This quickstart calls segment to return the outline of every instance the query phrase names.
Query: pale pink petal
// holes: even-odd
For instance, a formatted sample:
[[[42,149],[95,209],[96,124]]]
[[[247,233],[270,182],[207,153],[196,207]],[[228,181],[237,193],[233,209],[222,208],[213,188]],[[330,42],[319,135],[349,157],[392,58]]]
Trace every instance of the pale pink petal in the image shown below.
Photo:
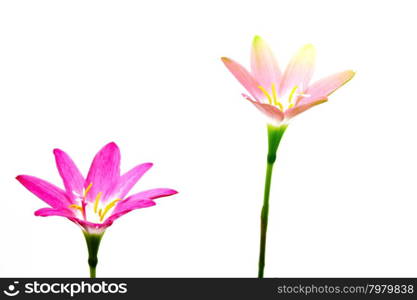
[[[281,122],[284,118],[284,113],[276,107],[272,105],[268,104],[261,103],[254,101],[245,95],[243,94],[244,97],[254,105],[265,115],[270,119],[277,123]]]
[[[129,202],[125,201],[121,202],[117,209],[115,209],[111,216],[110,216],[103,222],[103,226],[110,226],[114,221],[115,220],[125,214],[133,210],[149,207],[156,205],[157,204],[153,201],[149,200],[137,200],[133,201],[129,201]]]
[[[74,217],[74,215],[70,210],[62,208],[63,209],[49,208],[41,208],[34,212],[35,216],[40,216],[44,217],[51,216],[60,216],[70,218]]]
[[[120,177],[117,189],[119,190],[115,191],[116,194],[117,192],[119,198],[123,199],[131,189],[144,174],[151,168],[153,164],[151,163],[145,163],[135,167]]]
[[[261,37],[255,36],[252,46],[251,57],[251,70],[252,74],[260,84],[267,90],[271,89],[272,83],[278,89],[280,81],[282,75],[276,60],[270,48]]]
[[[259,101],[265,98],[265,96],[259,88],[260,85],[246,69],[238,63],[226,57],[221,58],[225,65],[234,76],[254,98],[255,100]]]
[[[356,73],[350,70],[346,71],[331,75],[318,81],[314,83],[308,88],[306,92],[309,96],[302,99],[301,103],[306,103],[314,101],[320,98],[327,97],[336,90],[352,79],[355,74]]]
[[[16,177],[19,182],[35,195],[42,200],[54,208],[66,207],[72,203],[68,197],[65,191],[48,182],[33,176],[25,175],[20,175]]]
[[[292,118],[297,115],[313,107],[314,106],[318,105],[327,101],[327,97],[323,99],[317,100],[313,102],[311,102],[307,104],[298,105],[290,109],[287,109],[285,112],[285,118],[288,119]]]
[[[314,71],[315,57],[315,50],[313,46],[309,44],[301,48],[289,63],[285,71],[280,87],[280,95],[284,95],[291,90],[296,86],[298,87],[297,92],[301,93],[305,91],[312,77]]]
[[[59,149],[54,149],[53,153],[54,153],[57,168],[62,179],[66,190],[69,196],[73,199],[75,199],[74,192],[80,196],[83,192],[84,184],[85,180],[75,164],[72,160],[67,153]]]
[[[93,184],[87,196],[87,200],[94,201],[96,196],[99,192],[103,193],[101,198],[104,202],[110,195],[118,181],[120,174],[120,151],[117,145],[113,141],[102,148],[96,155],[93,161],[88,174],[84,188],[91,184]]]

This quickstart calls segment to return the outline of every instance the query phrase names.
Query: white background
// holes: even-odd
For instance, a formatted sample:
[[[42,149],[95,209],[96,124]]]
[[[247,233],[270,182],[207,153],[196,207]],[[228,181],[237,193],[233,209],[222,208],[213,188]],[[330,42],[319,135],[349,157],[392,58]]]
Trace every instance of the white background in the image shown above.
[[[239,95],[244,90],[220,62],[220,56],[230,56],[248,67],[251,40],[255,34],[262,35],[274,50],[283,68],[294,52],[305,43],[314,43],[318,53],[316,78],[347,69],[357,70],[356,78],[331,96],[330,101],[295,118],[288,128],[280,147],[272,187],[267,255],[266,276],[417,276],[417,158],[416,38],[415,1],[83,1],[2,1],[0,5],[0,117],[1,139],[0,159],[1,217],[0,276],[73,277],[87,276],[86,249],[81,231],[72,223],[60,217],[39,218],[33,215],[34,210],[46,206],[13,178],[20,173],[34,175],[63,186],[54,165],[52,149],[58,147],[68,152],[85,174],[94,155],[106,142],[115,141],[121,147],[123,172],[141,162],[151,161],[156,164],[132,192],[154,187],[169,187],[179,190],[179,195],[159,200],[157,206],[133,212],[116,221],[104,236],[99,255],[98,276],[161,277],[255,277],[257,272],[259,220],[263,189],[267,141],[264,117]]]

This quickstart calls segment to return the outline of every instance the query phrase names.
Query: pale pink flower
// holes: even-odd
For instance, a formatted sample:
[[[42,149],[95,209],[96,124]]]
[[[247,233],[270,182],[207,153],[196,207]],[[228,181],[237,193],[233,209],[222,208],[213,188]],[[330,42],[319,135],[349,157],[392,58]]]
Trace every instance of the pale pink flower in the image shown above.
[[[312,84],[309,83],[313,75],[315,60],[315,50],[313,46],[309,44],[301,48],[295,56],[290,61],[284,73],[282,73],[272,52],[268,46],[261,37],[255,36],[252,47],[251,58],[251,72],[247,71],[243,66],[229,58],[222,57],[222,60],[229,70],[244,87],[250,95],[243,94],[244,97],[252,103],[269,118],[272,124],[277,125],[288,122],[288,120],[314,106],[322,103],[328,101],[328,96],[351,79],[355,73],[351,70],[340,72],[322,79]]]

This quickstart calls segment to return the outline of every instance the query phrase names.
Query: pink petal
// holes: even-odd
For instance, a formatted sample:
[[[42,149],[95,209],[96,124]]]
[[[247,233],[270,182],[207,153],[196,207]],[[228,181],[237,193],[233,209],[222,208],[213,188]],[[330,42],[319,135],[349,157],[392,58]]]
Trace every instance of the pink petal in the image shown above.
[[[143,208],[150,207],[156,205],[156,203],[150,200],[136,200],[132,201],[122,201],[114,211],[111,216],[108,217],[103,223],[104,226],[109,226],[117,219],[123,215],[133,210]]]
[[[76,218],[68,218],[72,221],[80,226],[86,231],[92,233],[100,233],[104,232],[106,228],[112,224],[113,223],[94,223],[80,219]]]
[[[352,79],[355,74],[356,73],[350,70],[346,71],[331,75],[318,81],[313,84],[307,89],[306,94],[310,95],[310,97],[306,97],[302,99],[302,103],[310,102],[318,99],[319,98],[326,98],[337,89]]]
[[[137,182],[153,165],[152,163],[145,163],[135,167],[120,177],[119,182],[116,193],[118,193],[118,198],[119,198],[123,199],[131,189]]]
[[[63,151],[59,149],[54,149],[53,154],[54,152],[57,167],[60,175],[62,179],[66,190],[69,196],[70,196],[74,199],[73,191],[80,196],[83,192],[84,184],[85,180],[75,164],[69,156]]]
[[[95,199],[96,195],[100,192],[102,193],[102,200],[105,201],[109,197],[111,192],[114,188],[114,185],[117,184],[120,174],[120,152],[118,147],[113,141],[103,147],[96,155],[93,161],[88,174],[84,187],[86,187],[92,182],[92,186],[87,196],[87,200],[92,201]]]
[[[157,189],[152,189],[140,192],[132,195],[126,199],[125,200],[125,201],[119,203],[121,204],[124,202],[134,201],[138,200],[151,199],[151,200],[159,198],[164,197],[170,196],[179,193],[175,190],[166,188],[155,188]]]
[[[146,205],[143,207],[147,207],[148,203],[146,202],[154,202],[150,200],[153,200],[159,198],[170,196],[179,193],[175,190],[166,188],[155,188],[157,189],[152,189],[144,191],[134,194],[122,201],[118,202],[118,203],[113,212],[114,215],[122,211],[129,209],[133,205],[134,207],[138,206],[137,209],[141,205]]]
[[[292,108],[285,111],[285,118],[288,119],[292,118],[297,115],[313,107],[322,103],[327,102],[327,98],[322,99],[312,102],[310,102],[306,104],[298,105]]]
[[[110,224],[104,224],[94,223],[80,219],[74,216],[73,212],[70,210],[64,208],[60,209],[48,208],[43,208],[36,211],[35,210],[35,215],[38,216],[46,217],[51,216],[59,216],[68,218],[71,221],[82,227],[85,231],[93,233],[103,232]]]
[[[124,201],[120,202],[120,203],[117,208],[117,210],[113,211],[112,215],[119,213],[119,212],[129,210],[129,211],[135,209],[144,208],[156,205],[157,204],[153,201],[149,199],[137,199],[139,200]]]
[[[314,71],[315,57],[315,48],[311,45],[306,45],[298,51],[296,55],[292,59],[289,63],[284,73],[280,88],[280,95],[283,95],[294,88],[296,86],[298,87],[297,92],[304,92],[306,89],[310,80],[311,80]]]
[[[275,123],[280,123],[284,118],[284,113],[276,107],[272,105],[268,104],[261,103],[254,101],[245,95],[243,95],[244,97],[254,105],[264,114]]]
[[[71,201],[63,190],[48,182],[43,180],[36,177],[25,175],[20,175],[16,177],[19,182],[35,195],[42,200],[54,208],[58,208],[65,207],[71,204]]]
[[[269,90],[273,83],[277,89],[282,75],[276,60],[271,50],[261,37],[255,36],[252,46],[251,59],[251,71],[253,75],[257,80],[265,89]]]
[[[35,216],[40,216],[44,217],[51,216],[59,216],[71,218],[75,216],[74,215],[70,210],[62,208],[63,209],[49,208],[42,208],[34,212]]]
[[[221,57],[222,61],[229,70],[235,77],[245,88],[254,98],[254,99],[258,101],[265,98],[265,96],[259,88],[260,85],[245,68],[238,63],[226,57]]]

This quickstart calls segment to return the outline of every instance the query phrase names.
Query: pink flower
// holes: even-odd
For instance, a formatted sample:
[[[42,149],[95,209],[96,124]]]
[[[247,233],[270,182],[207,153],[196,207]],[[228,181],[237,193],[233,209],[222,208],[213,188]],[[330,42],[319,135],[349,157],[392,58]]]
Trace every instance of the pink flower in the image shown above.
[[[65,217],[77,224],[87,233],[93,234],[102,233],[118,218],[132,210],[149,207],[155,205],[155,199],[176,194],[175,190],[164,188],[153,189],[137,193],[127,197],[130,190],[143,175],[152,167],[152,163],[141,164],[120,176],[120,152],[118,146],[112,142],[103,147],[96,155],[92,163],[86,179],[82,175],[70,157],[63,151],[58,149],[54,150],[57,167],[65,188],[64,190],[44,180],[28,175],[20,175],[15,178],[30,191],[50,206],[35,211],[35,216],[58,216]]]
[[[286,122],[293,117],[316,105],[326,102],[328,100],[328,96],[351,79],[355,73],[350,70],[344,71],[324,78],[312,84],[310,84],[314,69],[315,59],[315,48],[311,45],[307,45],[301,48],[297,54],[291,60],[283,75],[269,47],[258,35],[254,37],[251,56],[251,73],[238,63],[226,57],[222,57],[223,62],[229,70],[244,87],[250,95],[243,94],[244,97],[252,103],[271,120],[274,125],[278,125]]]

